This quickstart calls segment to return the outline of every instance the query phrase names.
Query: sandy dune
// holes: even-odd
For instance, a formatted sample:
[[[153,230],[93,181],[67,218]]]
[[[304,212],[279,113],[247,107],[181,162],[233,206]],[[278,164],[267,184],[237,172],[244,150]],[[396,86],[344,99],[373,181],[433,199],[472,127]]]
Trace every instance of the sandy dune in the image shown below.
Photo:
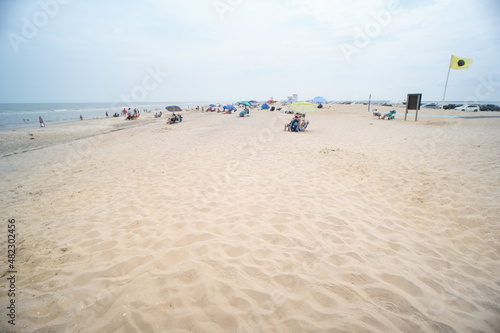
[[[1,217],[17,220],[17,332],[498,332],[500,325],[500,172],[500,120],[496,113],[481,112],[477,114],[450,111],[445,114],[469,118],[420,117],[418,122],[404,121],[399,113],[394,120],[379,120],[366,111],[366,105],[335,106],[307,116],[311,123],[305,133],[283,132],[283,126],[292,116],[253,110],[248,118],[212,113],[185,112],[183,123],[165,126],[164,119],[141,119],[132,127],[116,128],[123,119],[96,120],[90,128],[79,123],[44,129],[18,130],[15,134],[1,133],[3,154],[0,163]],[[29,149],[27,132],[47,141]],[[6,249],[6,226],[1,231],[0,246]],[[3,314],[0,328],[13,331]],[[421,115],[439,115],[439,110],[421,110]],[[1,307],[8,303],[6,292],[0,294]],[[4,276],[0,284],[2,291],[8,286]],[[63,141],[57,133],[70,131]],[[48,139],[45,129],[55,134]]]

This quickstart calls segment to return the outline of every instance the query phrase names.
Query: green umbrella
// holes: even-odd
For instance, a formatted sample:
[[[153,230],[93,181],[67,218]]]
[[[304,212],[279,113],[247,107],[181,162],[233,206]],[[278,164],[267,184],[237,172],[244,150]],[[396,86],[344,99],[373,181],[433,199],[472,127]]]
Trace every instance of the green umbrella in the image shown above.
[[[242,104],[248,106],[252,106],[252,104],[247,101],[240,101],[237,103],[241,105]]]
[[[299,113],[310,113],[318,111],[318,110],[313,104],[305,102],[295,102],[290,105],[289,110],[292,111]]]

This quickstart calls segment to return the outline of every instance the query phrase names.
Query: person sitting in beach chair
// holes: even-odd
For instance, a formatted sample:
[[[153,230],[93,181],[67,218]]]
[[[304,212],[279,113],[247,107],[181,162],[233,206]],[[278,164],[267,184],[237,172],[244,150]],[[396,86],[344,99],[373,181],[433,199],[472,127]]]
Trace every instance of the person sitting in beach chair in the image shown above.
[[[388,113],[385,113],[381,118],[379,115],[379,119],[385,119],[387,117],[388,120],[395,119],[396,110],[393,110]]]
[[[378,116],[379,118],[381,117],[381,113],[376,109],[373,109],[372,112],[373,116]]]
[[[300,123],[300,116],[296,115],[290,122],[290,123],[285,125],[285,131],[298,131],[298,127]]]
[[[178,120],[178,116],[175,115],[175,113],[173,113],[172,117],[167,119],[167,122],[165,123],[169,124],[173,124],[177,122]]]
[[[298,131],[305,131],[309,123],[309,121],[306,122],[304,118],[300,123],[298,127],[297,128]]]

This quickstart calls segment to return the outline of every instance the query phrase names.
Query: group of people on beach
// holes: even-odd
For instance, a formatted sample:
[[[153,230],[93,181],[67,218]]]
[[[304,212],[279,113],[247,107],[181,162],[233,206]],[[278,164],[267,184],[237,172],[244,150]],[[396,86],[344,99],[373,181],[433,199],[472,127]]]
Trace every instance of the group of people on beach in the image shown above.
[[[239,115],[240,117],[249,116],[249,108],[247,107],[245,107],[243,111],[241,111]]]
[[[125,108],[122,110],[122,114],[126,115],[125,121],[126,120],[133,120],[139,118],[140,114],[140,112],[136,107],[132,112],[130,107],[127,111]]]
[[[294,117],[290,122],[291,123],[285,124],[284,130],[287,131],[297,132],[301,131],[305,131],[309,123],[310,122],[305,120],[305,114],[296,113]]]
[[[166,123],[169,124],[179,123],[182,122],[182,117],[181,115],[177,115],[174,113],[173,112],[172,117],[168,118]]]
[[[310,122],[305,120],[305,114],[296,113],[293,119],[287,124],[285,126],[284,130],[287,131],[299,132],[300,131],[305,131],[309,123]],[[133,110],[124,108],[121,113],[126,116],[125,120],[131,120],[136,119],[140,116],[140,112],[137,108]],[[171,117],[167,119],[167,124],[173,124],[182,122],[182,116],[173,113]],[[249,115],[249,108],[245,107],[239,114],[240,117],[244,117]],[[392,113],[385,114],[382,119],[380,113],[377,114],[376,108],[372,114],[377,115],[383,120],[386,116],[391,116]],[[40,127],[45,127],[46,125],[42,117],[43,116],[39,116]],[[162,117],[162,112],[155,114],[155,118]],[[118,111],[113,114],[113,117],[119,117]],[[215,108],[212,107],[206,110],[214,112]],[[224,113],[232,114],[231,110],[226,111],[222,111]],[[80,116],[80,120],[84,120],[81,114]],[[108,112],[106,112],[106,117],[109,117]],[[293,113],[287,110],[285,113]],[[195,109],[199,110],[200,106]],[[202,112],[205,110],[201,107]]]

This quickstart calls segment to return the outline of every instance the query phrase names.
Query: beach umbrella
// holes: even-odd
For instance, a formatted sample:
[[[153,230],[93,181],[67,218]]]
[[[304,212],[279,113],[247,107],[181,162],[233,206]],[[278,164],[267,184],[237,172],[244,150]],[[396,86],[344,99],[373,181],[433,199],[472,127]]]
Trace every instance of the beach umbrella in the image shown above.
[[[236,110],[238,109],[232,105],[227,105],[223,107],[223,109]]]
[[[169,111],[182,111],[182,110],[179,106],[175,105],[170,105],[172,106],[168,106],[165,108]]]
[[[318,111],[318,107],[317,109],[313,104],[305,102],[295,102],[290,105],[289,110],[294,112],[301,113],[310,113]]]
[[[213,104],[208,105],[211,107],[215,107],[217,105]]]
[[[315,104],[319,103],[318,102],[322,104],[325,104],[326,103],[326,99],[325,98],[321,96],[316,96],[318,97],[314,97],[312,101]]]
[[[250,102],[246,101],[239,101],[238,104],[241,105],[252,106],[252,104]]]

